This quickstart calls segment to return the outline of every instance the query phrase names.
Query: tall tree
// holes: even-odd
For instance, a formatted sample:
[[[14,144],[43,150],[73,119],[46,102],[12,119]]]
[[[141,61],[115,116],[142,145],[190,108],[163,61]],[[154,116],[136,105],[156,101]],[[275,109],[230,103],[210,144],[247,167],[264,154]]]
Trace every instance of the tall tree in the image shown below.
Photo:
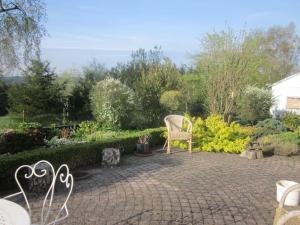
[[[0,72],[0,116],[2,116],[6,114],[7,112],[7,106],[8,108],[7,101],[7,92],[8,86],[3,79],[2,75],[1,74]]]
[[[284,78],[299,70],[300,50],[300,36],[296,32],[296,28],[294,23],[290,23],[289,25],[285,26],[275,26],[270,28],[265,32],[261,32],[263,40],[261,48],[264,50],[266,59],[268,60],[268,64],[265,71],[268,75],[267,80],[270,84]]]
[[[46,30],[44,26],[46,14],[45,10],[45,6],[42,0],[12,0],[10,1],[0,0],[0,69],[7,72],[8,69],[15,68],[22,62],[28,62],[28,59],[39,57],[40,44],[41,40],[46,34]]]
[[[199,54],[197,58],[197,66],[199,71],[206,79],[208,105],[211,113],[218,113],[223,115],[225,120],[229,122],[231,119],[236,107],[236,101],[243,89],[249,81],[251,76],[259,71],[260,64],[255,60],[257,59],[255,49],[257,49],[259,43],[251,41],[251,42],[246,41],[247,37],[247,33],[243,31],[240,33],[236,33],[231,29],[229,28],[218,33],[208,34],[202,39],[202,46],[204,51]]]
[[[180,90],[180,74],[175,64],[171,60],[166,58],[158,64],[155,64],[150,67],[149,66],[149,70],[141,74],[141,78],[137,81],[136,80],[135,91],[140,100],[142,107],[145,124],[145,126],[150,127],[154,127],[162,124],[163,118],[167,112],[165,110],[163,106],[161,105],[160,100],[161,97],[164,92],[172,90]]]
[[[74,118],[75,119],[87,119],[91,117],[92,115],[90,104],[90,97],[89,99],[90,92],[93,86],[98,82],[105,79],[107,75],[107,71],[105,67],[101,64],[94,60],[89,66],[83,68],[83,77],[80,78],[77,85],[75,87],[71,96],[70,97],[70,116]]]
[[[27,115],[34,115],[52,113],[61,113],[63,108],[60,96],[60,90],[58,86],[54,82],[57,77],[55,73],[50,67],[49,62],[42,62],[37,60],[33,60],[23,72],[24,78],[24,82],[22,83],[12,85],[8,93],[9,99],[10,111],[14,113],[19,113],[24,110]]]

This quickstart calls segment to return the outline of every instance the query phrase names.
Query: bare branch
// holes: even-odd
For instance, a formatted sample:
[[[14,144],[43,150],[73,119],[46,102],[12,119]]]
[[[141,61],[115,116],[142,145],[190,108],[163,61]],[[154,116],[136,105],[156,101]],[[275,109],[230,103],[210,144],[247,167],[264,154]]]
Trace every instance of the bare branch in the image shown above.
[[[8,4],[13,6],[5,7],[4,8],[3,1],[4,0],[0,0],[0,14],[3,13],[4,13],[15,10],[20,10],[25,16],[26,14],[24,10],[23,10],[17,5],[11,2]]]

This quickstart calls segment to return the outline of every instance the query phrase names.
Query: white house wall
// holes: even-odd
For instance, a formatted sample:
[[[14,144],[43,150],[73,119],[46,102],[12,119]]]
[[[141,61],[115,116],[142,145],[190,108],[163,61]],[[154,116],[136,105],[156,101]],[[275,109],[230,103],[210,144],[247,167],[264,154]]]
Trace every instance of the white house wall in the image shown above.
[[[275,105],[271,108],[271,112],[274,116],[286,111],[292,111],[298,114],[300,114],[300,110],[288,110],[287,107],[287,98],[290,97],[299,97],[300,99],[300,73],[294,75],[290,78],[280,81],[276,83],[272,86],[272,93],[275,100]]]

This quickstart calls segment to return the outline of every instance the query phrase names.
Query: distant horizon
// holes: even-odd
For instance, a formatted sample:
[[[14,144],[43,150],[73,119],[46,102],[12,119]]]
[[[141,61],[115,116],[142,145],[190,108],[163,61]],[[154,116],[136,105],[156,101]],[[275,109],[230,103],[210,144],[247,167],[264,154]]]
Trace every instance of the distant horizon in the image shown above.
[[[177,65],[190,63],[189,55],[199,52],[201,44],[200,40],[204,34],[222,30],[227,26],[236,31],[243,29],[250,30],[258,28],[266,29],[272,26],[286,26],[291,22],[295,23],[298,35],[300,31],[300,17],[299,13],[300,1],[296,0],[287,0],[245,1],[229,0],[225,2],[221,0],[200,1],[196,0],[164,0],[136,0],[120,1],[116,0],[106,1],[89,0],[83,1],[77,1],[71,4],[66,0],[59,1],[46,1],[46,9],[48,16],[45,26],[49,34],[42,42],[43,59],[49,60],[53,66],[62,71],[71,67],[80,67],[85,65],[94,58],[109,67],[113,66],[118,62],[124,63],[130,59],[131,52],[140,48],[149,49],[160,45],[166,56],[170,57]]]
[[[41,48],[42,59],[50,62],[51,66],[56,68],[58,72],[62,72],[69,69],[73,69],[80,70],[94,61],[98,63],[102,64],[109,69],[115,66],[119,63],[126,63],[130,60],[132,53],[139,49],[131,50],[116,50],[94,49],[82,49],[60,48]],[[197,52],[170,51],[166,51],[162,48],[164,56],[170,58],[177,66],[186,65],[192,65],[193,60],[193,56]],[[150,50],[149,48],[145,50]]]

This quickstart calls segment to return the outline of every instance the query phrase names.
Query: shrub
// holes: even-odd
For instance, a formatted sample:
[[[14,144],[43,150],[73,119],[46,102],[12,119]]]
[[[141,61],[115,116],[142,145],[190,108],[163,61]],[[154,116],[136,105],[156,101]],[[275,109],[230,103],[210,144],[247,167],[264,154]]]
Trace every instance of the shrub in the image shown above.
[[[103,127],[114,128],[116,129],[121,128],[130,128],[135,126],[135,114],[137,109],[138,103],[135,94],[132,89],[123,84],[118,80],[111,78],[109,78],[104,80],[97,83],[93,88],[90,94],[92,112],[95,118]]]
[[[5,180],[5,185],[1,185],[0,189],[11,188],[15,183],[13,175],[14,171],[21,165],[27,164],[30,165],[42,159],[50,161],[55,167],[65,163],[72,169],[82,166],[88,166],[100,163],[101,161],[101,152],[104,148],[111,147],[122,147],[125,154],[132,153],[134,152],[139,138],[142,135],[150,135],[151,137],[150,145],[155,146],[163,143],[164,139],[163,140],[162,132],[166,129],[162,128],[155,128],[133,133],[119,137],[88,143],[82,143],[69,146],[70,145],[65,145],[55,148],[47,149],[43,148],[22,152],[12,155],[0,156],[0,180]]]
[[[57,76],[54,71],[50,68],[50,64],[48,62],[44,62],[37,60],[31,60],[23,71],[23,75],[24,81],[19,83],[14,83],[9,87],[8,93],[9,111],[15,113],[20,113],[24,111],[26,115],[37,115],[47,113],[57,113],[61,111],[62,106],[60,92],[60,87],[54,82]]]
[[[55,148],[60,147],[64,145],[72,145],[81,143],[85,143],[81,141],[78,141],[64,138],[60,138],[56,136],[55,136],[49,140],[47,140],[45,139],[44,141],[47,147],[51,148]]]
[[[234,123],[228,124],[224,121],[220,115],[210,115],[205,121],[200,118],[190,118],[193,124],[193,141],[195,142],[193,150],[200,151],[238,153],[242,152],[247,144],[250,140],[250,138],[248,135],[249,132],[244,131],[238,124]],[[183,148],[187,148],[187,144],[176,140],[173,144],[179,147]]]
[[[255,139],[264,136],[274,134],[276,134],[287,131],[281,121],[272,118],[261,121],[256,124],[257,131],[251,136]]]
[[[78,138],[82,138],[95,132],[98,130],[98,123],[94,121],[84,121],[79,124],[77,129],[75,131],[74,136]]]
[[[276,155],[285,156],[289,156],[294,155],[299,153],[299,150],[300,138],[299,134],[292,132],[286,132],[278,134],[274,135],[271,135],[264,137],[264,150],[272,151]]]
[[[40,146],[44,145],[44,134],[42,130],[43,129],[28,129],[30,130],[23,131],[13,130],[9,130],[5,131],[0,134],[0,154],[7,153],[11,153],[11,154],[30,149]]]
[[[19,123],[16,128],[18,130],[25,131],[23,130],[35,129],[42,128],[42,125],[40,123],[36,122],[21,122],[23,123]]]
[[[273,100],[271,91],[267,89],[260,88],[252,86],[248,86],[245,90],[240,99],[238,102],[238,115],[243,119],[245,119],[252,122],[252,123],[256,122],[260,120],[264,120],[270,116],[270,109],[273,104]]]
[[[300,115],[298,115],[294,113],[286,113],[282,118],[283,125],[287,128],[292,131],[295,131],[300,124]]]
[[[164,92],[160,98],[160,104],[164,106],[170,114],[171,113],[177,113],[184,112],[185,110],[185,108],[183,96],[181,92],[180,91],[172,90],[170,91],[168,91]]]

